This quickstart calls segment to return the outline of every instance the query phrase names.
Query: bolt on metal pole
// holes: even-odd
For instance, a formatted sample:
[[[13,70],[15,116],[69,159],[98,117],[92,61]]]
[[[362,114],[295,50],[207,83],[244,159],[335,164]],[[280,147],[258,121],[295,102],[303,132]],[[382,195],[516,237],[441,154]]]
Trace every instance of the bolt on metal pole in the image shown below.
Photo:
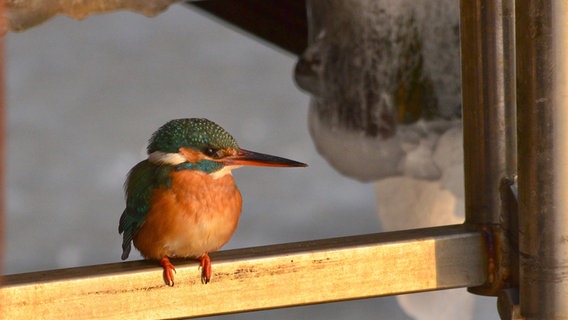
[[[568,319],[568,2],[560,0],[518,0],[516,4],[517,94],[519,185],[520,307],[522,316],[528,319]]]

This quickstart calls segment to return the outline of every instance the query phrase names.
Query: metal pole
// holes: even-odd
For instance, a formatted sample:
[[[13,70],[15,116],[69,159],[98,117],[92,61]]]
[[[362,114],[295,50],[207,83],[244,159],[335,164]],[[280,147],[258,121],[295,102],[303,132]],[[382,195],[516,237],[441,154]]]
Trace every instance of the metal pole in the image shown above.
[[[520,294],[521,314],[528,319],[568,319],[568,111],[568,2],[560,0],[531,0],[516,2],[517,81],[519,188]]]
[[[503,180],[512,181],[516,173],[516,136],[514,26],[514,0],[462,0],[460,4],[460,12],[463,118],[465,187],[466,223],[469,227],[482,231],[486,237],[488,278],[484,286],[468,289],[473,293],[494,296],[511,283],[510,258],[510,248],[505,233],[509,219],[499,190]]]
[[[515,114],[514,61],[514,9],[512,0],[483,0],[479,1],[461,0],[461,50],[464,141],[464,161],[466,196],[466,224],[475,225],[500,224],[501,204],[499,194],[500,179],[516,174]]]

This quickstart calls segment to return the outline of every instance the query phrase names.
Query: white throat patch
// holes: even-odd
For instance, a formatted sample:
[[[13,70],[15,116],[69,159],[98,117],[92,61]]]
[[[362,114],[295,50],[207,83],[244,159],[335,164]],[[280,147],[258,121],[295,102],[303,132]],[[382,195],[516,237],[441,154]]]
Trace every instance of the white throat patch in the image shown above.
[[[221,169],[210,174],[213,178],[214,179],[218,179],[225,176],[226,175],[232,175],[232,174],[231,170],[234,169],[242,167],[243,166],[237,165],[233,165],[235,166],[226,166]]]

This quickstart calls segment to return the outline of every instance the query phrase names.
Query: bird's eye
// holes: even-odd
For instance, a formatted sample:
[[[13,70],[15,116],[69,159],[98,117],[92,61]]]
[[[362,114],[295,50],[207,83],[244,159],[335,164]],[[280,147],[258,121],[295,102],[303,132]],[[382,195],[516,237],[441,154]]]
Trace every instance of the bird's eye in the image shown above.
[[[207,156],[214,158],[219,158],[218,149],[213,148],[209,147],[204,150],[204,154]]]

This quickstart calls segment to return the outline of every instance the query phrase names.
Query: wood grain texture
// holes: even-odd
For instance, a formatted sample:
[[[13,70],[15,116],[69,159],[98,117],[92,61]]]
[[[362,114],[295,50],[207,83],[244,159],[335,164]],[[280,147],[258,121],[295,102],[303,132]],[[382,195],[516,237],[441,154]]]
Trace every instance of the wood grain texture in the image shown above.
[[[175,287],[167,287],[162,280],[162,270],[157,262],[139,261],[54,270],[5,276],[0,291],[3,319],[41,318],[48,319],[78,318],[87,319],[108,318],[137,319],[190,317],[257,310],[440,289],[481,285],[486,279],[486,255],[480,233],[467,231],[462,225],[449,226],[293,243],[224,251],[211,255],[213,266],[212,282],[206,285],[201,284],[197,261],[174,261],[177,270]]]

